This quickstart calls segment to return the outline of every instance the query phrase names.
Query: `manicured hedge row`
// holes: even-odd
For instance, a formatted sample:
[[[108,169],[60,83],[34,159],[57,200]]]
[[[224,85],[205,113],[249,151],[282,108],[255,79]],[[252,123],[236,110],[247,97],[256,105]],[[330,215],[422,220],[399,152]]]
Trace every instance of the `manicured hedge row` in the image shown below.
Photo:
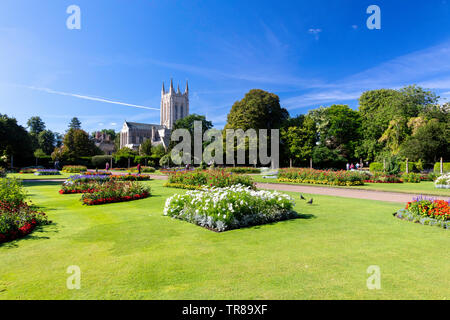
[[[450,162],[444,162],[443,165],[443,169],[444,173],[450,172]],[[435,162],[434,168],[434,172],[436,173],[440,173],[440,162],[436,163]]]
[[[216,187],[227,187],[240,184],[246,186],[253,188],[254,186],[253,180],[248,176],[242,175],[232,174],[223,170],[196,170],[194,171],[183,171],[173,172],[169,173],[168,185],[169,184],[180,186],[185,186],[189,189],[194,189],[199,186]]]

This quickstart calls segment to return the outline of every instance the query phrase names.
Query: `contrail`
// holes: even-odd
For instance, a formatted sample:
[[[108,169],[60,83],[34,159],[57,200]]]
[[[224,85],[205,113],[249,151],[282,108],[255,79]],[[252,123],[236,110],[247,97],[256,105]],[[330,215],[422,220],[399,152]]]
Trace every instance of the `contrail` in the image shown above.
[[[52,90],[53,89],[35,87],[31,86],[27,86],[27,88],[34,90],[46,92],[51,94],[55,94],[74,97],[76,98],[107,103],[120,105],[127,106],[144,109],[151,110],[155,110],[159,111],[161,109],[132,104],[121,102],[100,98],[86,96],[72,93],[69,93]]]

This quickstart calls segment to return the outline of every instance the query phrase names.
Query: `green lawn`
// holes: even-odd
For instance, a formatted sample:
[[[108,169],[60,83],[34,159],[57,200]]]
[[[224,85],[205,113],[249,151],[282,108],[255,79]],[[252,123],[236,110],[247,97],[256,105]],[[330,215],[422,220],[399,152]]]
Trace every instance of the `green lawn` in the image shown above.
[[[305,216],[300,219],[222,233],[215,233],[194,225],[162,216],[162,211],[166,197],[181,190],[162,188],[163,181],[148,182],[153,187],[153,196],[144,200],[90,207],[82,206],[78,195],[59,195],[57,182],[38,182],[28,184],[32,200],[43,207],[54,222],[24,239],[0,245],[0,299],[450,299],[450,232],[441,228],[419,225],[397,219],[391,215],[404,204],[310,195],[315,201],[311,207],[298,199],[296,209]],[[82,270],[81,290],[66,289],[66,268],[77,264]],[[371,264],[381,267],[381,290],[368,290],[366,286],[366,270]]]
[[[72,173],[69,173],[61,172],[60,175],[43,175],[39,176],[32,174],[34,173],[29,173],[19,174],[21,173],[8,174],[8,177],[12,177],[24,180],[45,180],[60,179],[64,179],[76,174]]]
[[[302,184],[300,185],[311,186],[330,187],[371,190],[382,191],[409,193],[429,195],[446,196],[450,196],[450,189],[438,189],[434,187],[434,182],[428,181],[417,183],[366,183],[362,186],[343,187],[335,186],[324,185]],[[294,184],[299,185],[298,183],[278,182],[276,178],[265,178],[261,175],[252,175],[254,182],[269,183]]]

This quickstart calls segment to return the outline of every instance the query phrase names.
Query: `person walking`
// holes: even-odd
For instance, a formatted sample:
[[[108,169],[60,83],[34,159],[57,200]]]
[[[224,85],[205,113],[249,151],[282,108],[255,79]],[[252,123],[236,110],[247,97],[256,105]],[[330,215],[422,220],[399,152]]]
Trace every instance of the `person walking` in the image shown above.
[[[141,166],[139,163],[137,166],[138,174],[141,174]]]
[[[109,165],[110,167],[109,162],[106,162],[106,166],[105,169],[106,167],[106,172],[110,171],[109,170]]]
[[[347,161],[346,166],[346,167],[347,172],[350,168],[350,165]]]
[[[359,163],[356,163],[356,170],[359,170],[359,165],[360,167]]]
[[[350,168],[350,170],[354,170],[354,168],[355,168],[353,163],[351,163]]]

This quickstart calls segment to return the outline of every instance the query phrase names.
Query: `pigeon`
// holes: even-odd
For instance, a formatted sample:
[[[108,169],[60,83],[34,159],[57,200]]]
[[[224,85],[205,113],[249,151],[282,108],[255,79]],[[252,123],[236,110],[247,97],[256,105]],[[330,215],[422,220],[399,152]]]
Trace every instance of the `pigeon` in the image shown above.
[[[302,200],[306,200],[306,198],[303,198],[305,197],[301,194],[300,193],[300,197]]]
[[[312,204],[313,203],[313,199],[312,198],[306,203],[308,204]]]

